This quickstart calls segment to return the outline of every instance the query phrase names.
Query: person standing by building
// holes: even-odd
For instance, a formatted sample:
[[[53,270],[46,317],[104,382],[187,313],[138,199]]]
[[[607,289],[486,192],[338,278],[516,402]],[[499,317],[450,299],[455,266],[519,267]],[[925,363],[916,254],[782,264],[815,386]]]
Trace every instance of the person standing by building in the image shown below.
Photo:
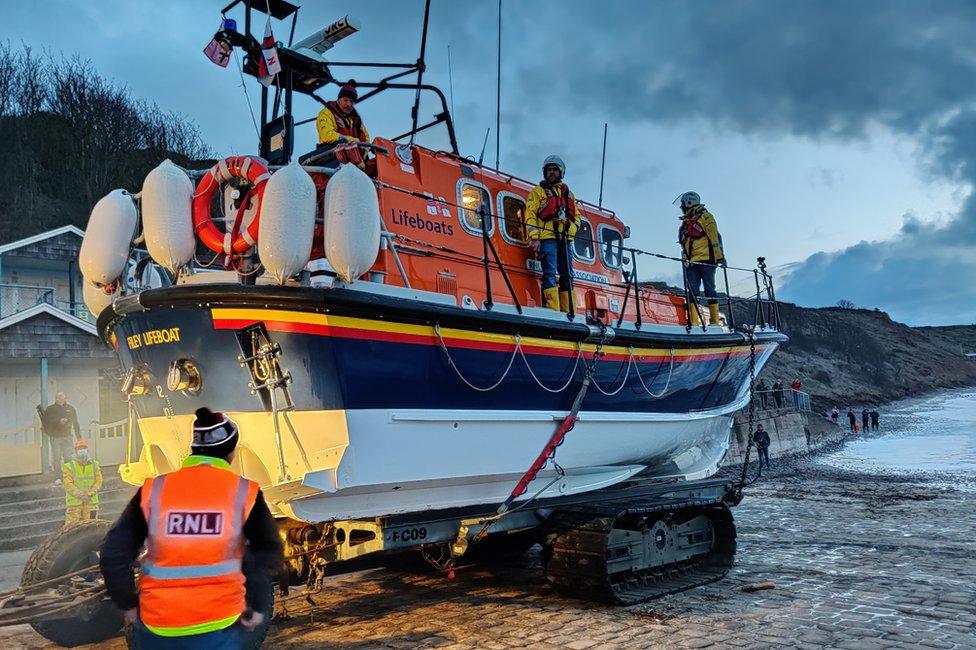
[[[716,221],[712,214],[705,209],[698,193],[691,191],[681,194],[675,202],[679,201],[682,212],[678,235],[688,284],[692,295],[697,297],[701,288],[708,303],[710,325],[720,325],[720,318],[715,281],[716,266],[726,266],[721,237],[718,231]],[[689,305],[690,323],[692,327],[701,325],[698,310],[695,305]]]
[[[571,304],[575,305],[575,297],[572,290],[572,250],[570,245],[577,232],[581,212],[575,197],[564,180],[566,168],[561,158],[551,154],[543,162],[543,179],[528,195],[525,214],[526,232],[532,251],[539,256],[542,268],[542,305],[547,308],[568,312]]]
[[[879,430],[879,413],[876,407],[870,413],[871,424],[873,432]]]
[[[238,476],[229,465],[240,436],[235,422],[223,414],[202,407],[195,412],[190,455],[178,471],[146,479],[106,537],[99,560],[108,595],[124,612],[127,623],[133,624],[138,647],[145,650],[160,648],[242,648],[242,633],[259,627],[272,606],[272,581],[282,562],[282,547],[276,525],[257,483]],[[148,552],[142,557],[138,590],[135,585],[132,567],[144,544]]]
[[[768,452],[771,442],[770,436],[765,430],[762,424],[758,424],[754,433],[753,438],[758,450],[760,463],[760,467],[770,468],[769,454]]]
[[[98,493],[103,485],[103,478],[98,461],[90,458],[87,441],[80,439],[75,442],[74,458],[63,465],[62,478],[65,495],[65,526],[84,520],[89,520],[97,518],[99,506]]]
[[[857,419],[852,407],[849,407],[848,415],[850,431],[856,433],[857,431]]]
[[[80,426],[75,408],[67,402],[65,392],[57,392],[55,402],[43,410],[38,406],[43,431],[47,436],[51,448],[50,471],[55,472],[59,470],[72,459],[74,450],[74,440],[81,437]],[[54,482],[59,486],[62,482],[62,478],[60,477]]]
[[[869,431],[870,412],[866,406],[862,408],[861,417],[861,431],[865,432]]]

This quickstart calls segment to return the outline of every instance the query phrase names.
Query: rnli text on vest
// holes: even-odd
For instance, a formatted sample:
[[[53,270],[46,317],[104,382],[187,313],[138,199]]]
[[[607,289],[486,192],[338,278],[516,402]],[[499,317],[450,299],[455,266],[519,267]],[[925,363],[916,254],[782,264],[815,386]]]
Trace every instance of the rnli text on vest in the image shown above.
[[[173,536],[220,536],[222,532],[223,515],[219,512],[169,512],[167,519],[166,534]]]

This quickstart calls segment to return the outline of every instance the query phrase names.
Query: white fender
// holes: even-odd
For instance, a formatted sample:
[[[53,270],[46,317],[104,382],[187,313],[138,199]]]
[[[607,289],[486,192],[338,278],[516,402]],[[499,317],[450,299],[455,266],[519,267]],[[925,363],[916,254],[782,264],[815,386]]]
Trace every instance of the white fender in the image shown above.
[[[302,270],[309,261],[314,233],[316,204],[316,191],[314,183],[309,174],[294,160],[288,165],[272,174],[265,187],[262,201],[258,235],[258,250],[260,259],[267,272],[280,284],[284,284],[286,280]]]
[[[91,213],[79,253],[79,266],[85,279],[97,285],[110,284],[122,275],[125,270],[137,221],[137,213],[135,204],[130,194],[124,190],[115,189],[96,203]]]
[[[151,257],[159,264],[174,274],[192,259],[196,246],[192,221],[192,200],[195,186],[185,172],[167,159],[151,171],[145,179],[141,196],[141,205],[146,246]]]
[[[120,287],[116,286],[113,293],[107,295],[103,288],[95,285],[88,281],[83,281],[83,299],[89,311],[96,319],[104,309],[108,308],[116,298],[120,295]]]
[[[371,179],[354,164],[343,164],[326,185],[324,248],[329,262],[341,278],[347,282],[352,282],[368,271],[375,261],[379,251],[381,231],[377,191]]]

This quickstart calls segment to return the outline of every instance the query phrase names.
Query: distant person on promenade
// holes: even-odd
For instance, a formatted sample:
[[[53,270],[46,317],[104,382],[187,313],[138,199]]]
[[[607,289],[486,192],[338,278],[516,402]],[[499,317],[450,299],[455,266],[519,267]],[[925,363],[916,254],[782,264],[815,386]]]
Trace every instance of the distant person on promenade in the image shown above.
[[[862,409],[861,418],[861,430],[865,432],[869,431],[869,427],[870,413],[866,406]]]
[[[44,409],[38,406],[43,431],[47,435],[51,450],[50,467],[51,472],[59,472],[64,465],[72,460],[74,452],[74,440],[81,437],[80,426],[75,408],[67,402],[65,392],[58,392],[55,399],[55,403]],[[55,480],[56,485],[61,485],[62,481],[60,477]]]
[[[771,441],[770,437],[764,429],[763,424],[758,424],[752,438],[756,444],[759,455],[760,469],[764,464],[766,469],[770,469],[770,464],[768,451]]]
[[[764,379],[765,378],[761,378],[756,385],[756,390],[758,394],[760,399],[761,409],[767,409],[767,404],[768,394],[769,388]]]
[[[857,418],[854,412],[852,407],[849,407],[848,415],[850,428],[850,432],[857,432]]]
[[[838,424],[839,416],[839,410],[837,406],[833,406],[831,412],[830,419],[835,423],[833,424]]]
[[[876,407],[871,411],[870,415],[872,430],[877,431],[879,428],[879,413]]]
[[[783,404],[784,390],[784,385],[778,378],[772,386],[773,396],[775,400],[777,408],[782,408]]]
[[[791,393],[793,401],[794,407],[798,409],[800,408],[799,398],[799,394],[802,388],[802,384],[799,378],[795,378],[791,384]]]

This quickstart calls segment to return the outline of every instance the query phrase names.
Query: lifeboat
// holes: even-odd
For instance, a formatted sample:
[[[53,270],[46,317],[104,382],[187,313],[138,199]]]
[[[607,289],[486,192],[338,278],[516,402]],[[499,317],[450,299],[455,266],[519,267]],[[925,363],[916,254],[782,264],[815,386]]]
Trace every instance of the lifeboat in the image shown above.
[[[524,211],[533,182],[460,156],[443,93],[425,84],[360,81],[360,89],[428,91],[443,107],[433,121],[395,139],[382,137],[357,145],[370,160],[362,167],[340,163],[326,148],[298,156],[291,150],[301,138],[292,109],[292,95],[316,95],[335,79],[315,49],[278,47],[283,73],[273,81],[286,100],[265,105],[258,155],[227,157],[208,169],[184,170],[197,184],[191,198],[175,169],[166,167],[174,188],[159,211],[181,237],[179,247],[161,242],[160,272],[175,280],[171,286],[136,291],[127,287],[97,321],[105,342],[115,341],[122,366],[138,391],[130,396],[143,440],[141,457],[121,468],[130,483],[180,467],[194,410],[203,406],[228,413],[242,429],[235,467],[260,484],[275,514],[301,522],[356,520],[490,504],[582,495],[633,480],[690,481],[714,475],[728,450],[732,416],[750,400],[750,381],[782,342],[771,279],[763,268],[744,270],[758,291],[739,307],[723,296],[724,323],[694,327],[690,314],[701,307],[687,287],[674,290],[638,282],[637,266],[649,254],[628,243],[629,230],[619,214],[582,200],[577,234],[572,243],[574,301],[567,313],[542,307],[541,269],[526,239]],[[189,218],[198,244],[241,262],[223,270],[205,269],[184,244]],[[447,127],[448,151],[420,146],[413,137],[433,124]],[[219,36],[255,58],[254,40],[227,29]],[[223,225],[213,215],[218,201],[231,208]]]

